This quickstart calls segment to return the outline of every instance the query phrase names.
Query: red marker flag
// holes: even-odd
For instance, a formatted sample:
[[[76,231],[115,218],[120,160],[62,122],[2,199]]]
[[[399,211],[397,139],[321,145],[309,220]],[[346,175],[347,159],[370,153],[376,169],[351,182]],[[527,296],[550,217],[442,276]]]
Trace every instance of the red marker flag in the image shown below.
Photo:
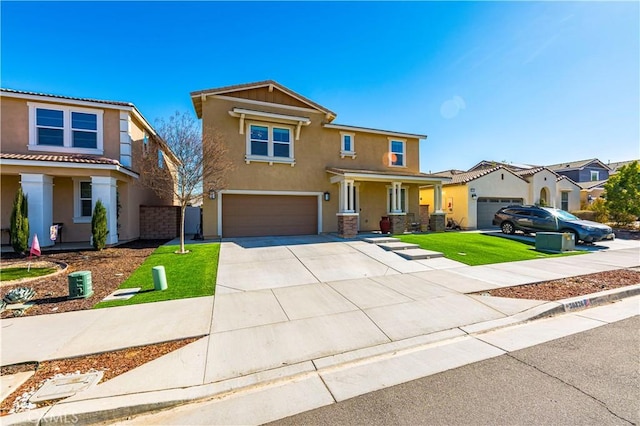
[[[41,251],[39,243],[37,236],[35,233],[32,241],[32,245],[30,251],[30,255],[34,255],[39,256],[41,255]]]

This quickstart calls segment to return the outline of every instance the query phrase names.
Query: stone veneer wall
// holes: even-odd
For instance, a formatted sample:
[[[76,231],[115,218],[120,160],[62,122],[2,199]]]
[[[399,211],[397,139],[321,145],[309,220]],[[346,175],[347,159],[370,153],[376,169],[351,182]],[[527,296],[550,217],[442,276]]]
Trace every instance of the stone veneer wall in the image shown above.
[[[172,239],[179,236],[180,228],[180,207],[176,206],[140,206],[140,239]]]
[[[391,222],[391,234],[401,234],[405,232],[406,228],[406,214],[388,214]]]
[[[431,231],[436,232],[444,232],[445,230],[445,214],[443,213],[433,213],[430,217],[430,227]]]
[[[358,215],[338,215],[338,233],[340,237],[345,238],[352,238],[356,237],[358,232],[357,229]]]

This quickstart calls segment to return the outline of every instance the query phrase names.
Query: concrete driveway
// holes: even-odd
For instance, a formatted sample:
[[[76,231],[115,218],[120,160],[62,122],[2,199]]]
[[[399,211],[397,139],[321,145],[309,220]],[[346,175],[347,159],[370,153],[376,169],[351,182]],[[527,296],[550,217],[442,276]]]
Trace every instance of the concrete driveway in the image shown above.
[[[276,288],[307,284],[384,276],[462,266],[460,263],[443,258],[418,261],[408,261],[375,245],[358,240],[345,240],[330,236],[311,235],[313,236],[245,238],[224,240],[221,245],[217,281],[216,294]]]

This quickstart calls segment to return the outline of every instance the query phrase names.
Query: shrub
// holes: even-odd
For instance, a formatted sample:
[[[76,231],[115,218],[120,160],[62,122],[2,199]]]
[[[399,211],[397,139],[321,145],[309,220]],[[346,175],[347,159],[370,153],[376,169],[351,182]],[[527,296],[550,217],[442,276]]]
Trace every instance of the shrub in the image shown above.
[[[634,161],[620,168],[617,173],[613,174],[604,185],[605,195],[605,204],[609,212],[609,217],[619,225],[626,225],[636,220],[640,215],[640,162]]]
[[[10,221],[11,244],[15,252],[24,256],[28,248],[29,229],[28,214],[28,201],[26,196],[24,195],[21,187],[19,187],[14,200]]]
[[[92,238],[93,247],[97,250],[102,250],[106,245],[106,240],[108,232],[107,225],[107,220],[106,209],[102,203],[101,200],[97,200],[93,213],[91,222]]]
[[[587,209],[595,213],[594,218],[595,222],[605,223],[609,221],[609,214],[604,198],[598,198],[591,203]]]
[[[596,213],[592,211],[588,210],[577,210],[579,211],[575,211],[569,212],[572,214],[583,220],[589,220],[594,221],[596,216]]]

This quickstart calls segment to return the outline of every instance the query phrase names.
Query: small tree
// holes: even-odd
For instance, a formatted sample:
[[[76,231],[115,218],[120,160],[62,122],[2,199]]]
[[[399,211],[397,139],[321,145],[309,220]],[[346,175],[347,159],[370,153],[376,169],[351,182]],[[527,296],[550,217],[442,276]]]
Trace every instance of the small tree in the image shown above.
[[[15,252],[21,255],[25,254],[28,248],[29,229],[28,212],[28,201],[22,190],[21,186],[19,186],[14,200],[13,207],[10,219],[10,233],[11,237],[10,242]]]
[[[223,139],[219,133],[213,129],[205,129],[204,136],[197,119],[190,114],[177,112],[166,120],[160,119],[156,128],[161,140],[157,141],[157,149],[171,151],[160,157],[149,154],[145,157],[141,178],[142,184],[153,190],[160,197],[176,200],[181,209],[180,236],[180,248],[179,253],[185,253],[184,242],[184,223],[186,207],[195,200],[203,196],[204,192],[223,190],[226,186],[226,175],[233,167],[227,156],[227,151]]]
[[[106,239],[108,234],[107,223],[107,214],[106,209],[100,200],[97,200],[94,209],[91,222],[92,237],[92,243],[95,250],[102,250],[106,245]]]
[[[637,160],[622,167],[614,175],[610,176],[604,187],[605,204],[609,213],[611,219],[620,225],[625,225],[632,221],[636,220],[640,215],[640,166]]]

